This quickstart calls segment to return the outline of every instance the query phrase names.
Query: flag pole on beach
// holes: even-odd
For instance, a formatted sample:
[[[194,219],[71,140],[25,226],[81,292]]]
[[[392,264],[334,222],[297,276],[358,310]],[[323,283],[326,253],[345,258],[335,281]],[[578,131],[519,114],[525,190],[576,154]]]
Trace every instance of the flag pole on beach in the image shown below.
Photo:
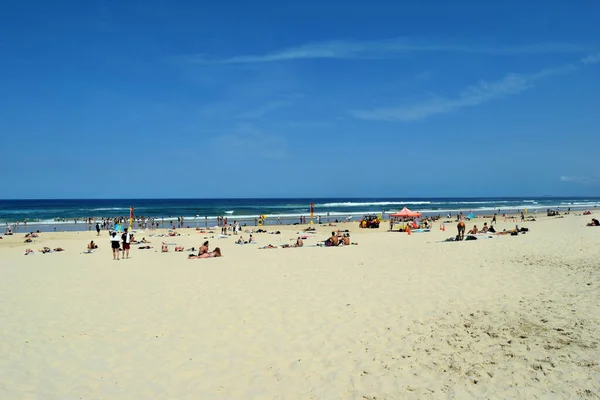
[[[131,205],[130,207],[130,211],[129,226],[129,227],[130,232],[133,228],[133,215],[134,209]]]

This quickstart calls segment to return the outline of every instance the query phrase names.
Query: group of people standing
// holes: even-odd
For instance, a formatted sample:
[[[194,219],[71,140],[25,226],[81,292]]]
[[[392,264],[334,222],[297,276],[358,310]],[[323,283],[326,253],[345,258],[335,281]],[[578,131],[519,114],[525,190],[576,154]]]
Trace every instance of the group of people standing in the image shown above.
[[[120,260],[120,251],[122,251],[122,258],[129,258],[129,252],[131,243],[134,239],[133,234],[129,233],[126,227],[120,237],[116,231],[110,231],[110,238],[111,246],[113,253],[113,260]],[[120,248],[122,244],[122,249]]]

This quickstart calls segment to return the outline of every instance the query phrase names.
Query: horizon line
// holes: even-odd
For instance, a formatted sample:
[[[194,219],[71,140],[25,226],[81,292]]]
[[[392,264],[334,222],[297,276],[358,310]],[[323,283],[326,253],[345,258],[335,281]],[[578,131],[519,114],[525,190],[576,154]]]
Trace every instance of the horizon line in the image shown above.
[[[309,197],[215,197],[205,198],[183,197],[161,197],[121,198],[22,198],[0,199],[0,201],[45,201],[68,200],[113,200],[117,201],[132,200],[288,200],[333,199],[390,200],[388,199],[401,200],[428,199],[522,199],[526,200],[529,198],[535,199],[550,198],[563,198],[582,199],[589,198],[600,199],[600,194],[596,195],[578,195],[574,196],[560,195],[533,195],[511,196],[466,196],[462,197],[452,196],[425,196],[417,197],[413,196],[403,197],[392,197],[388,196],[374,197],[359,197],[355,196],[333,197],[325,197],[321,196]]]

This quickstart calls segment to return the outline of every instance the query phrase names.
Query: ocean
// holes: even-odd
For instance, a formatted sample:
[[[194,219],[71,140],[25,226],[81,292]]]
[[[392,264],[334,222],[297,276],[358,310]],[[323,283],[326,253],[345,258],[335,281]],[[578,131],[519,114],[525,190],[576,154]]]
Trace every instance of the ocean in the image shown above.
[[[179,217],[183,217],[185,226],[215,226],[217,216],[226,216],[231,223],[235,220],[242,224],[254,225],[255,219],[262,215],[266,217],[265,224],[292,223],[299,222],[300,216],[310,217],[310,203],[314,204],[314,217],[320,216],[322,222],[350,219],[357,220],[363,215],[369,213],[386,214],[400,210],[405,206],[412,210],[419,211],[426,215],[443,215],[460,211],[481,214],[512,212],[526,209],[531,211],[551,209],[565,209],[580,210],[595,208],[600,205],[600,197],[510,197],[488,198],[321,198],[251,199],[112,199],[22,200],[0,200],[0,224],[14,226],[18,221],[17,231],[85,230],[89,229],[86,219],[93,217],[95,221],[115,217],[129,217],[130,206],[134,208],[135,217],[152,217],[166,226]],[[28,228],[23,227],[26,219]]]

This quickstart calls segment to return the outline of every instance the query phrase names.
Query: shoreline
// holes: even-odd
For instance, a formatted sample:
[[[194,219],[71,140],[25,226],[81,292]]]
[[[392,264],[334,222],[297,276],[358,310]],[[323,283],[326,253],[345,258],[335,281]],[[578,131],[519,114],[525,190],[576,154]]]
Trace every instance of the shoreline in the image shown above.
[[[136,218],[152,219],[167,223],[183,216],[188,226],[214,225],[216,217],[223,217],[250,225],[261,215],[265,215],[267,225],[279,220],[286,224],[298,222],[301,215],[309,219],[310,213],[310,204],[314,203],[314,211],[315,219],[319,214],[323,221],[349,218],[356,220],[366,214],[383,215],[398,211],[405,206],[428,216],[473,212],[477,215],[496,212],[500,215],[526,209],[533,213],[550,209],[563,211],[570,208],[574,211],[600,207],[600,197],[567,197],[432,198],[316,198],[312,199],[300,198],[278,199],[168,199],[40,200],[0,200],[0,229],[8,223],[22,225],[25,220],[32,226],[56,226],[56,230],[62,230],[61,225],[84,225],[64,227],[65,230],[85,230],[87,221],[91,219],[95,222],[105,219],[123,218],[128,219],[131,206]]]
[[[37,230],[41,232],[81,231],[94,231],[96,222],[102,222],[103,218],[93,217],[78,218],[76,223],[72,220],[58,221],[28,221],[26,226],[21,222],[12,222],[8,221],[0,222],[0,228],[6,231],[9,226],[14,233],[33,232]],[[347,213],[332,213],[328,214],[314,213],[313,221],[316,225],[319,216],[322,223],[334,223],[337,219],[339,223],[346,221],[358,223],[362,216],[372,214],[381,215],[384,221],[389,219],[388,215],[396,211],[381,213],[365,211]],[[263,226],[297,225],[301,225],[298,221],[301,215],[310,221],[310,214],[268,214],[263,222]],[[424,217],[435,217],[446,218],[448,212],[452,213],[454,217],[459,211],[465,215],[472,211],[475,216],[479,218],[492,216],[494,212],[498,212],[497,208],[487,208],[478,210],[466,209],[431,211],[420,211]],[[183,216],[184,220],[183,226],[187,228],[199,228],[215,227],[217,222],[217,216],[199,217],[189,217]],[[230,224],[237,220],[243,226],[255,226],[258,216],[224,214]],[[569,208],[571,213],[583,212],[587,210],[596,212],[600,207],[565,206],[550,208],[564,214]],[[155,222],[159,223],[159,229],[169,229],[173,223],[177,223],[177,217],[154,217]],[[546,215],[546,209],[532,207],[527,209],[526,215]],[[500,213],[506,211],[510,219],[518,216],[523,209],[500,209]],[[143,222],[134,220],[134,229],[139,229]],[[116,217],[126,219],[128,224],[129,219],[124,217]],[[90,218],[93,222],[85,222]],[[502,214],[498,214],[499,219]]]

